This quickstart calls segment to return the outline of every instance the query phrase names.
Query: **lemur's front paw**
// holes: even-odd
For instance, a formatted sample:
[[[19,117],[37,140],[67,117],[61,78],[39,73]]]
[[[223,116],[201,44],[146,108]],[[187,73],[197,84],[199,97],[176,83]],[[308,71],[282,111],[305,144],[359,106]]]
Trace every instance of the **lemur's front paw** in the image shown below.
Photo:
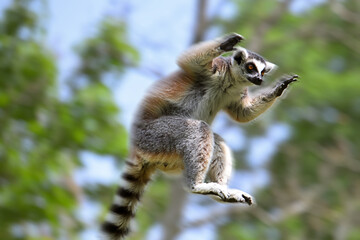
[[[299,77],[298,75],[294,75],[290,76],[287,76],[283,77],[283,79],[277,84],[275,88],[274,93],[276,97],[281,96],[284,91],[288,86],[290,84],[293,82],[297,81]]]
[[[249,194],[240,190],[232,189],[228,189],[228,196],[226,200],[226,202],[235,203],[247,203],[248,205],[252,205],[254,202],[253,197]]]
[[[220,49],[224,51],[230,51],[235,50],[234,47],[237,44],[242,40],[244,39],[244,37],[236,33],[231,33],[223,38],[222,43],[220,45]]]

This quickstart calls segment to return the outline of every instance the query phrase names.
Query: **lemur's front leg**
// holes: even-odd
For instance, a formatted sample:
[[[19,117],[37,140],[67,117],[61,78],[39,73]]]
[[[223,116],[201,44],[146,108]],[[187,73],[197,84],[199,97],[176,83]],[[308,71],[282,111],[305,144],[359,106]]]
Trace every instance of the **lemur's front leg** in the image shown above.
[[[247,122],[252,120],[267,110],[274,102],[277,97],[281,96],[285,89],[293,82],[297,81],[298,75],[293,75],[291,76],[286,76],[281,79],[271,91],[263,93],[257,96],[252,98],[248,96],[247,91],[244,91],[243,95],[240,101],[233,102],[225,108],[226,112],[235,120],[239,122]]]
[[[178,64],[185,72],[192,73],[203,73],[205,68],[211,70],[211,64],[213,59],[219,56],[225,52],[235,50],[234,46],[244,39],[242,36],[236,33],[232,33],[221,38],[200,43],[195,45],[191,47],[181,55],[178,59]]]

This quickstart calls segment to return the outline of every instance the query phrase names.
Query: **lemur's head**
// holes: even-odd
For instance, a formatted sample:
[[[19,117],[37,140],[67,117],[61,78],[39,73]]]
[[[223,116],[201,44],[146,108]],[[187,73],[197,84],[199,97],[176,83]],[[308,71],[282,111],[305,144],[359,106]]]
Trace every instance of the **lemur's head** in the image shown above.
[[[267,61],[259,55],[243,48],[239,48],[233,53],[232,58],[232,63],[234,74],[239,75],[244,79],[256,85],[261,85],[263,80],[263,76],[269,72],[276,67],[276,65]]]

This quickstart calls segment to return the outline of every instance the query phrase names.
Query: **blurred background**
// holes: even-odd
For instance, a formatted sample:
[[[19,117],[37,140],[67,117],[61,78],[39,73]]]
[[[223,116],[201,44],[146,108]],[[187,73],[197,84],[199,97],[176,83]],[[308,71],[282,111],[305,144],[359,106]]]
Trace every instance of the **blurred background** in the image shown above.
[[[193,43],[214,38],[229,32],[237,32],[246,37],[243,46],[259,53],[279,67],[271,80],[285,73],[296,73],[302,77],[273,108],[257,120],[249,124],[234,124],[225,114],[219,114],[213,126],[214,131],[222,135],[234,151],[236,169],[230,185],[249,192],[255,196],[258,205],[251,207],[235,204],[218,204],[206,196],[190,195],[182,191],[181,180],[158,174],[149,186],[136,215],[137,227],[130,239],[167,240],[198,240],[319,239],[360,240],[360,2],[356,0],[285,0],[279,1],[241,0],[151,1],[131,0],[0,0],[0,239],[87,239],[99,239],[98,227],[105,215],[112,199],[127,152],[128,131],[134,111],[149,85],[175,70],[177,56]],[[275,82],[268,79],[267,86]]]

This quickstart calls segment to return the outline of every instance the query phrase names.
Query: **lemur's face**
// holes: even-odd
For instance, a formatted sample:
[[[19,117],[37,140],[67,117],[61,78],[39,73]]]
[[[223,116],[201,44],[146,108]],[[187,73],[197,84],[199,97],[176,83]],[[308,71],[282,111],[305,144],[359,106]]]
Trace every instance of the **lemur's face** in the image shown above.
[[[237,73],[242,75],[243,78],[256,85],[261,85],[263,80],[263,76],[271,71],[275,66],[275,65],[269,62],[265,61],[262,57],[257,54],[242,48],[234,52],[232,62],[233,66],[237,68]]]

